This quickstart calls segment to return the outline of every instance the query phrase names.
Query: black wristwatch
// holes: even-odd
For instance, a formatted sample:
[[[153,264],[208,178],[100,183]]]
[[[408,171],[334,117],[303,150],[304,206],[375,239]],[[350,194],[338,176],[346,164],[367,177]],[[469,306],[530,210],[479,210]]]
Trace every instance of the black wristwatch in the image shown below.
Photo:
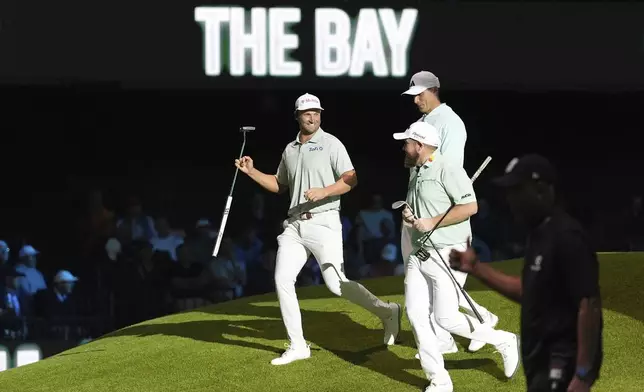
[[[591,381],[590,376],[590,372],[587,368],[583,367],[577,367],[575,373],[576,377],[582,381]]]

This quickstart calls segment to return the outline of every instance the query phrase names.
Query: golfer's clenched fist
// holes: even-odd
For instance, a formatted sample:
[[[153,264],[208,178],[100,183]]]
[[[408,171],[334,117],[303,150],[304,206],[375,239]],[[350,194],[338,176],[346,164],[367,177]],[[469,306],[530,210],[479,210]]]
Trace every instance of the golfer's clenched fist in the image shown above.
[[[403,222],[404,222],[410,225],[413,225],[416,219],[412,211],[409,206],[405,206],[404,210],[402,212],[402,216]]]
[[[244,156],[240,159],[236,159],[235,162],[235,166],[244,173],[247,174],[251,174],[254,169],[253,160],[248,156]]]

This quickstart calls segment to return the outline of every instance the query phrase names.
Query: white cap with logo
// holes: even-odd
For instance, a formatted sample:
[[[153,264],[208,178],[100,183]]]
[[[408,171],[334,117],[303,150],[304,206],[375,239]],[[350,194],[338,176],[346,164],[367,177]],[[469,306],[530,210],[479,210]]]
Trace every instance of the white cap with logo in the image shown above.
[[[438,78],[432,73],[428,71],[420,71],[412,76],[410,82],[409,89],[401,94],[408,95],[417,95],[428,89],[433,88],[440,88],[440,82]]]
[[[295,103],[295,111],[301,111],[305,110],[316,109],[323,110],[319,98],[309,93],[306,93],[299,97],[298,97]]]
[[[393,134],[393,139],[400,140],[412,139],[424,144],[436,147],[440,147],[440,138],[438,130],[434,126],[423,121],[419,121],[410,125],[408,129],[405,132]]]
[[[79,279],[70,272],[66,270],[59,270],[54,279],[55,284],[56,283],[73,282],[77,282]]]

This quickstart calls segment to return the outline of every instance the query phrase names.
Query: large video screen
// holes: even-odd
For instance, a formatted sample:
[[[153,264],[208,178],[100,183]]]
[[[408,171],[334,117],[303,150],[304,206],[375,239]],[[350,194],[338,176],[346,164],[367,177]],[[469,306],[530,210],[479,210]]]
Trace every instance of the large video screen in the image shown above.
[[[176,1],[46,2],[38,0],[0,8],[2,23],[0,30],[0,78],[3,83],[48,83],[58,81],[114,81],[126,86],[143,87],[284,89],[288,88],[333,89],[402,89],[414,72],[423,69],[437,73],[444,87],[455,89],[622,90],[644,90],[644,4],[636,2],[542,2],[485,2],[375,1],[247,2],[222,4],[214,1]]]

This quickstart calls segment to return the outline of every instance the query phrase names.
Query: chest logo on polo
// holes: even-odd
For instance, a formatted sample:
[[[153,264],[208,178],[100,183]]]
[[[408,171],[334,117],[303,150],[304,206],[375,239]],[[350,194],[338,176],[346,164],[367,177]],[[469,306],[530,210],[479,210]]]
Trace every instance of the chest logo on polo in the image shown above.
[[[541,266],[543,258],[541,255],[537,255],[535,259],[533,265],[531,265],[530,269],[535,272],[539,272],[541,270]]]
[[[309,152],[316,151],[322,151],[323,149],[323,147],[321,146],[318,146],[314,147],[309,147]]]

